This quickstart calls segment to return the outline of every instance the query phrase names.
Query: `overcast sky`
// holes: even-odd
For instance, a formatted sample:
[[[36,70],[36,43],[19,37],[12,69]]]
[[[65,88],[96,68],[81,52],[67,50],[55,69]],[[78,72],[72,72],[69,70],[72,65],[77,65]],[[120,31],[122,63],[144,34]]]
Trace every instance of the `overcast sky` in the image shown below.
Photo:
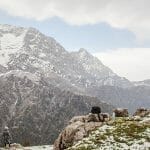
[[[143,80],[148,78],[150,79],[150,11],[150,0],[0,0],[0,22],[3,24],[10,24],[28,27],[30,26],[38,28],[42,32],[47,35],[52,36],[68,50],[77,50],[81,47],[85,48],[92,53],[102,60],[102,62],[108,66],[121,76],[124,76],[131,80]]]

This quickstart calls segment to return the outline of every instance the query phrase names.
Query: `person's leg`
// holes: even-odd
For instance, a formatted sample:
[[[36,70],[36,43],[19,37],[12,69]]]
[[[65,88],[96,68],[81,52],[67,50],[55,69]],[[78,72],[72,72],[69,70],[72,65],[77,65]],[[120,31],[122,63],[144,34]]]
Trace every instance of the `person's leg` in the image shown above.
[[[104,120],[103,116],[99,113],[97,114],[98,116],[98,118],[100,122],[104,122]]]
[[[101,118],[99,113],[97,113],[99,121],[101,121]]]

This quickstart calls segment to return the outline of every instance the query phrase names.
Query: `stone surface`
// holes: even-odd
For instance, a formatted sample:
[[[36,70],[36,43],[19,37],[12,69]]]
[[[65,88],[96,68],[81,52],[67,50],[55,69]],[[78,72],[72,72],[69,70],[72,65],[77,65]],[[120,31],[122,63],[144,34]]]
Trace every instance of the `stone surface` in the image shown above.
[[[149,110],[150,112],[150,110],[143,108],[138,108],[134,114],[134,116],[138,116],[143,117],[148,116],[146,115],[150,113]]]
[[[67,148],[67,150],[149,150],[150,148],[150,112],[143,117],[138,116],[122,117],[117,117],[113,120],[107,121],[109,122],[104,123],[100,126],[92,131],[86,136],[82,139],[73,144],[71,147]],[[138,117],[141,119],[136,119]]]
[[[114,109],[113,113],[114,112],[115,113],[115,117],[128,117],[129,114],[127,109],[120,108]]]
[[[88,114],[90,115],[82,116],[78,116],[71,119],[67,127],[62,131],[57,139],[54,144],[54,150],[62,150],[69,147],[73,145],[88,135],[90,132],[98,127],[99,127],[103,124],[101,121],[100,123],[96,114]]]

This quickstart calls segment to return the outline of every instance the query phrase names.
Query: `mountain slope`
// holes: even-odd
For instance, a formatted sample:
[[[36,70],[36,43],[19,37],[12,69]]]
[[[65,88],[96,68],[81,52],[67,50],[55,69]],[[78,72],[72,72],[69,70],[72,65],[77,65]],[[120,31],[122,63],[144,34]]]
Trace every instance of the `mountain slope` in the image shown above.
[[[34,74],[40,78],[41,77],[45,78],[50,84],[61,89],[70,91],[74,93],[86,95],[91,96],[95,96],[118,107],[127,107],[130,111],[133,110],[133,107],[150,106],[150,87],[144,87],[148,84],[146,80],[144,84],[142,83],[144,85],[143,90],[138,90],[143,88],[136,85],[141,85],[140,81],[136,83],[131,82],[125,78],[121,77],[116,74],[109,68],[104,65],[100,60],[93,56],[84,49],[83,48],[76,52],[67,52],[57,41],[50,37],[45,36],[37,30],[33,28],[27,28],[17,27],[9,25],[0,25],[0,73],[5,73],[12,70],[20,70]],[[137,93],[141,91],[143,93]]]
[[[0,128],[0,132],[2,132],[3,127],[7,124],[10,128],[13,138],[13,142],[20,143],[24,145],[36,145],[53,143],[57,136],[60,131],[66,124],[74,115],[78,115],[82,113],[84,114],[88,113],[93,105],[98,105],[105,111],[112,112],[113,107],[105,103],[102,103],[99,99],[81,95],[77,95],[68,91],[61,90],[47,83],[47,82],[44,78],[40,78],[28,72],[18,71],[11,71],[7,73],[0,76],[0,117],[1,115],[0,122],[1,126]]]
[[[132,85],[132,83],[128,80],[126,78],[120,77],[116,74],[109,68],[103,64],[102,63],[99,59],[93,56],[84,49],[82,48],[77,52],[73,52],[72,51],[71,56],[76,59],[80,66],[82,66],[85,71],[86,71],[86,75],[89,75],[88,79],[90,83],[90,82],[89,77],[92,80],[91,84],[89,86],[100,86],[104,85],[115,86],[126,88],[127,87],[131,87]],[[88,85],[88,83],[87,82],[87,87]]]

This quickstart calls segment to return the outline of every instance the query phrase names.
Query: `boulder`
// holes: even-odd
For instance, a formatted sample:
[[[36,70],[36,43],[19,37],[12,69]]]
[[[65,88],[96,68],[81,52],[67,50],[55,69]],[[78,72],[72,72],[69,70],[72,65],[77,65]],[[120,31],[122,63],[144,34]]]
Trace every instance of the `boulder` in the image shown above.
[[[90,122],[99,122],[103,120],[103,119],[100,114],[97,114],[89,113],[88,117],[87,115],[87,120],[85,121]],[[99,116],[98,117],[98,115],[99,115]]]
[[[116,110],[115,108],[113,112],[115,113],[115,117],[128,117],[129,116],[128,109],[122,108],[117,108]]]
[[[138,108],[134,114],[134,116],[146,117],[146,116],[150,114],[150,110],[143,108]]]
[[[85,122],[86,122],[87,118],[88,120],[88,115],[84,115],[86,116],[76,116],[72,118],[69,122],[69,124],[71,124],[78,121]]]
[[[110,115],[107,113],[102,113],[100,114],[102,117],[104,122],[105,121],[109,121],[110,119]]]
[[[82,139],[88,135],[89,133],[90,132],[96,128],[102,126],[103,123],[98,121],[99,120],[97,116],[97,114],[91,114],[84,116],[80,116],[72,118],[70,121],[68,126],[62,131],[57,139],[54,144],[54,150],[63,150],[75,144]]]

